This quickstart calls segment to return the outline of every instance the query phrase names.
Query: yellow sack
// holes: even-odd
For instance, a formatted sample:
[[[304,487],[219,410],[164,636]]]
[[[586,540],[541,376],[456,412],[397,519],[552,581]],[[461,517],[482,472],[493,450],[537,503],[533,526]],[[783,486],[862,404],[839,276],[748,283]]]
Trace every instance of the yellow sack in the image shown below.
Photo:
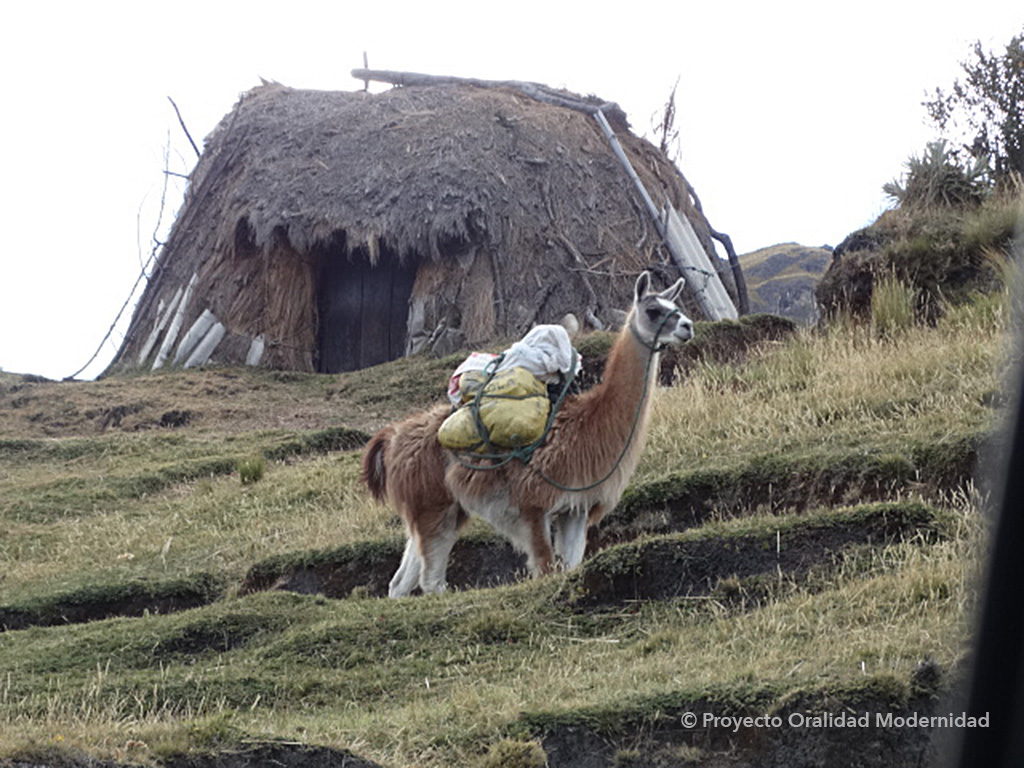
[[[523,368],[515,367],[497,373],[480,393],[488,375],[484,372],[470,371],[463,374],[460,383],[460,393],[463,405],[443,422],[437,435],[442,445],[451,450],[488,452],[486,437],[480,434],[471,401],[479,394],[479,413],[492,445],[501,448],[516,448],[528,445],[541,437],[551,409],[545,385]]]

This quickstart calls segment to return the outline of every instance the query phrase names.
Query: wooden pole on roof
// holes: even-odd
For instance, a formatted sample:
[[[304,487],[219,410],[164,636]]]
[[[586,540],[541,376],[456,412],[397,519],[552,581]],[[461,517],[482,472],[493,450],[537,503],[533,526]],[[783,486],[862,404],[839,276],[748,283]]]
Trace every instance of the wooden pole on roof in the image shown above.
[[[614,153],[639,192],[650,215],[654,221],[659,235],[664,238],[665,228],[660,215],[660,211],[653,201],[625,153],[617,136],[601,110],[596,110],[594,116],[609,142]]]
[[[510,88],[519,91],[535,100],[591,114],[606,109],[618,109],[616,104],[609,102],[599,103],[577,98],[540,83],[514,80],[491,80],[387,70],[376,70],[365,68],[351,70],[352,77],[365,81],[382,82],[398,86],[465,85],[483,88]]]

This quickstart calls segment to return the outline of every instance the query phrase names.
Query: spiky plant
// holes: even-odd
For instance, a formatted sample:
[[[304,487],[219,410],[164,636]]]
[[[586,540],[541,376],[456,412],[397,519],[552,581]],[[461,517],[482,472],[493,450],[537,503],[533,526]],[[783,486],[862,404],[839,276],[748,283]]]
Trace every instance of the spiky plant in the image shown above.
[[[883,191],[901,207],[965,207],[980,203],[991,188],[988,156],[983,156],[967,164],[961,164],[956,152],[948,148],[944,140],[927,143],[925,151],[921,156],[913,155],[905,162],[906,174],[899,180],[894,180],[883,185]]]

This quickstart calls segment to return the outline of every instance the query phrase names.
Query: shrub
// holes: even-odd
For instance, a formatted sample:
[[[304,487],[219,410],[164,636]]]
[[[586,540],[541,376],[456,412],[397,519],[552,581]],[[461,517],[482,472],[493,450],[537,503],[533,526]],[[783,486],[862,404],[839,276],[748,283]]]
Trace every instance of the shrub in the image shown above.
[[[1021,32],[1012,38],[1002,54],[985,51],[979,41],[973,47],[974,58],[961,63],[965,78],[957,79],[950,90],[936,89],[934,99],[922,103],[941,132],[961,143],[975,157],[988,156],[993,159],[995,175],[1002,184],[1016,175],[1024,174],[1024,100],[1020,97],[1024,86],[1024,27]]]
[[[1024,224],[1024,189],[1018,193],[1014,192],[994,195],[984,206],[968,214],[963,221],[962,230],[965,247],[974,251],[989,248],[1010,252],[1013,239],[1018,227]]]

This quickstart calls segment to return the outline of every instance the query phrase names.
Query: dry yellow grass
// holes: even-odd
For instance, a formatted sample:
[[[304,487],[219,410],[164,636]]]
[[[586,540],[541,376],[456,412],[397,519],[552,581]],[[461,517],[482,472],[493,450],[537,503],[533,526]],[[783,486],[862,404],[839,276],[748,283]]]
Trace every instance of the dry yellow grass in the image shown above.
[[[727,464],[743,456],[826,450],[831,447],[891,448],[912,439],[927,441],[991,427],[999,416],[990,403],[1001,387],[1000,374],[1006,352],[1005,314],[985,307],[953,310],[938,328],[912,326],[895,342],[877,338],[870,328],[844,324],[823,334],[805,330],[795,340],[767,345],[743,365],[704,365],[677,386],[657,393],[647,451],[634,482],[647,481],[674,469]]]
[[[0,542],[0,563],[5,571],[2,583],[5,594],[27,594],[73,586],[87,573],[92,578],[125,578],[150,573],[222,572],[233,580],[241,577],[249,565],[281,550],[312,549],[395,535],[399,532],[389,511],[375,504],[357,484],[358,455],[352,453],[317,457],[290,464],[272,463],[264,480],[245,486],[233,475],[178,485],[148,498],[114,500],[103,513],[70,516],[56,520],[13,522]]]

